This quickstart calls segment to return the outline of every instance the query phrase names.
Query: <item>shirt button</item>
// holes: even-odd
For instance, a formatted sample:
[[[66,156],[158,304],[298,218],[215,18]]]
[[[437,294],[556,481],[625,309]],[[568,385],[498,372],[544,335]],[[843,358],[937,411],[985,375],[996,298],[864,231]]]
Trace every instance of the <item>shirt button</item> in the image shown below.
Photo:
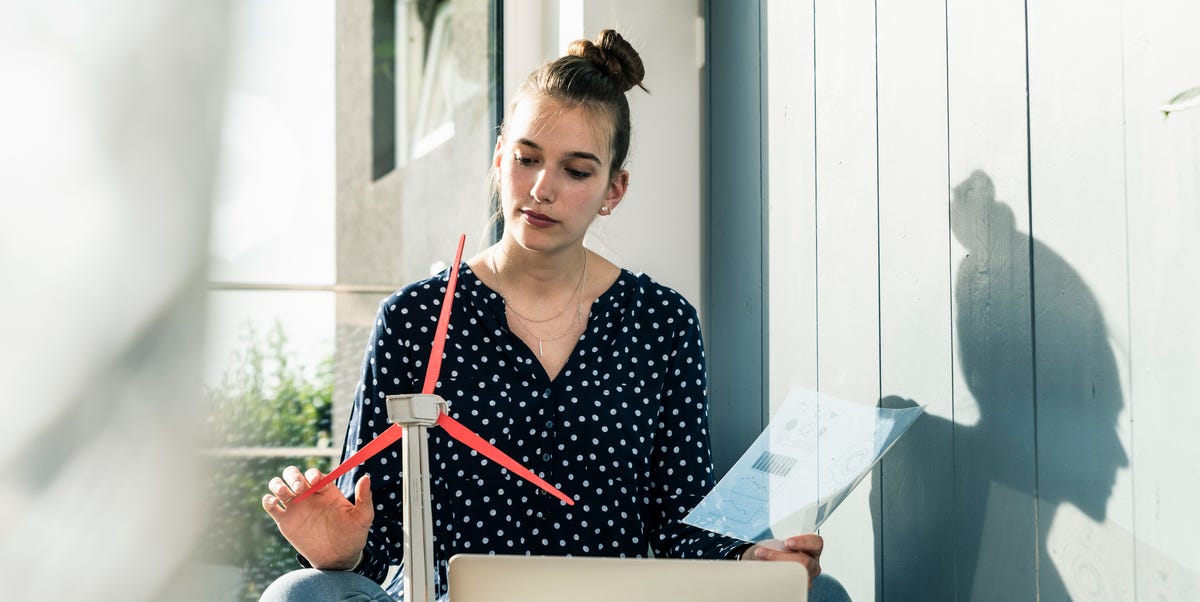
[[[548,430],[553,428],[554,425],[553,420],[548,420],[546,423],[546,427]]]
[[[548,462],[549,461],[551,460],[551,454],[547,453],[542,455],[543,460]]]
[[[543,396],[548,399],[551,397],[552,393],[552,389],[548,388],[543,392]]]

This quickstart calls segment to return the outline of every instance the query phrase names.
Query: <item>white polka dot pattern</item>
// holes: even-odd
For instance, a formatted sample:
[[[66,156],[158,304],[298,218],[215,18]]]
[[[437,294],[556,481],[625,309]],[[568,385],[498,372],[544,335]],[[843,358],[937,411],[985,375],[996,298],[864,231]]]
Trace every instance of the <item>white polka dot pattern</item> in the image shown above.
[[[464,262],[460,274],[436,393],[449,401],[452,416],[577,501],[572,508],[436,430],[429,433],[437,587],[444,593],[446,561],[455,553],[618,556],[644,556],[650,547],[656,556],[724,558],[742,542],[684,525],[680,521],[714,484],[709,444],[704,356],[696,311],[682,296],[645,276],[623,271],[617,281],[593,303],[587,326],[559,375],[551,382],[533,353],[508,328],[500,295],[483,284]],[[363,363],[362,379],[351,415],[344,457],[389,427],[383,399],[390,394],[418,392],[448,276],[443,274],[408,286],[383,301]],[[376,515],[360,572],[381,581],[388,566],[402,561],[400,446],[393,446],[338,480],[347,495],[363,472],[371,473]],[[391,583],[387,590],[401,600],[400,583]]]

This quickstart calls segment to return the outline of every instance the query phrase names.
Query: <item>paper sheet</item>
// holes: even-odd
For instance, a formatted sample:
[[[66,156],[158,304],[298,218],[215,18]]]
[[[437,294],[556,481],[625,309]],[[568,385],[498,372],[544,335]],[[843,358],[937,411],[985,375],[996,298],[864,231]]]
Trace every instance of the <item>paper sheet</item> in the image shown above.
[[[815,531],[920,415],[923,408],[885,409],[852,403],[810,390],[794,387],[765,430],[719,483],[683,520],[687,524],[747,541],[759,541]]]

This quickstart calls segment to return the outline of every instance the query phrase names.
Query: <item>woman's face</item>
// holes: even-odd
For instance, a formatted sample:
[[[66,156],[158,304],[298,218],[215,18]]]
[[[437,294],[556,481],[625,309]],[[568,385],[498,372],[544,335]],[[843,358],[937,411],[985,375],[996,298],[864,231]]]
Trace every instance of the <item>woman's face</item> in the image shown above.
[[[510,114],[504,135],[497,142],[494,158],[505,225],[505,234],[524,248],[544,252],[560,251],[581,243],[589,225],[599,214],[610,212],[621,200],[628,184],[628,174],[624,170],[611,174],[611,155],[607,122],[592,116],[581,106],[565,110],[559,102],[531,95],[518,103]]]

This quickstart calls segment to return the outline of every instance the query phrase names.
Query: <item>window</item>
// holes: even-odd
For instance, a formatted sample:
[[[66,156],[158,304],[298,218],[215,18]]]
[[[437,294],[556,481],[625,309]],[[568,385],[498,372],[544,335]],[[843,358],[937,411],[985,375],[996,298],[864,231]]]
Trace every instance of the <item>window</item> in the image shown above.
[[[198,559],[212,568],[206,581],[215,597],[254,600],[278,574],[297,568],[292,550],[259,504],[268,480],[290,464],[328,469],[340,458],[344,430],[365,344],[380,299],[450,260],[457,234],[466,231],[473,244],[490,244],[487,170],[497,123],[497,9],[489,0],[378,0],[366,11],[359,5],[314,1],[246,0],[233,5],[230,72],[210,244],[206,376],[210,415],[206,453],[211,495]]]
[[[334,337],[335,215],[335,5],[321,0],[246,0],[232,5],[230,62],[211,230],[205,376],[208,422],[205,462],[209,509],[197,554],[201,562],[218,568],[208,585],[223,598],[257,600],[261,590],[282,572],[295,568],[294,554],[258,504],[268,480],[288,464],[314,465],[327,469],[340,452],[340,439],[331,424]]]

